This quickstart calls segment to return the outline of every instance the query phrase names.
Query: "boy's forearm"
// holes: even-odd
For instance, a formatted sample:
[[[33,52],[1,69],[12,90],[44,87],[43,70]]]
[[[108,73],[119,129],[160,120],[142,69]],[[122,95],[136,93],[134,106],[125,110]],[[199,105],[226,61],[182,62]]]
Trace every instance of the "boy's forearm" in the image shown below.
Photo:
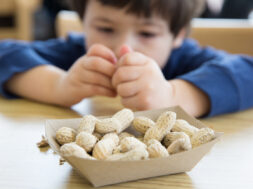
[[[32,69],[23,73],[20,73],[15,75],[6,83],[5,88],[10,92],[19,96],[20,96],[42,102],[56,104],[60,105],[61,103],[58,92],[58,85],[59,81],[61,78],[65,73],[66,72],[56,67],[49,65],[45,65],[43,66],[39,66]]]
[[[179,105],[180,106],[189,113],[193,116],[197,117],[202,116],[208,113],[210,109],[210,101],[207,95],[201,90],[192,84],[184,80],[176,79],[174,80],[169,81],[172,85],[173,89],[173,93],[175,104]]]

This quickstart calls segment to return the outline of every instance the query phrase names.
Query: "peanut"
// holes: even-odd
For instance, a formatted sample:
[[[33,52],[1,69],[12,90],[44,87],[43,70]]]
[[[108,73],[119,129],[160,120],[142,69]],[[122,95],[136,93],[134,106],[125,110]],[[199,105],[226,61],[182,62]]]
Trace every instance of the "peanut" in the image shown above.
[[[60,144],[62,145],[67,143],[74,142],[76,137],[76,131],[74,129],[66,127],[61,127],[61,128],[57,130],[56,135],[56,139],[59,143]]]
[[[79,133],[83,131],[90,132],[88,133],[93,133],[93,131],[94,131],[97,118],[91,115],[87,115],[83,117],[79,125],[78,132]]]
[[[192,147],[189,136],[187,135],[186,134],[184,138],[179,138],[172,142],[170,146],[167,149],[167,150],[169,153],[170,154],[174,154],[182,151],[189,150],[192,148]]]
[[[88,132],[83,131],[79,133],[76,138],[76,144],[77,144],[86,150],[86,152],[88,152],[92,151],[92,150],[95,145],[97,141],[97,138],[95,136]]]
[[[158,127],[158,128],[166,131],[170,131],[174,124],[175,124],[176,118],[176,113],[171,111],[167,111],[163,113],[158,117],[158,118],[156,122],[156,127]]]
[[[146,148],[147,146],[145,144],[134,137],[127,137],[123,139],[120,144],[121,148],[121,152],[123,152],[123,153],[131,150],[135,148],[140,147]]]
[[[117,129],[117,133],[119,133],[126,129],[128,127],[129,127],[134,118],[134,113],[129,109],[125,108],[120,111],[119,111],[115,114],[114,114],[112,118],[116,118],[120,123],[121,126],[118,128]]]
[[[115,147],[112,153],[113,154],[121,153],[121,146],[119,145]]]
[[[146,148],[146,146],[143,142],[143,137],[139,138],[135,138],[133,135],[128,137],[123,138],[120,142],[120,145],[116,147],[113,151],[113,154],[118,153],[120,153],[125,152],[137,147],[142,147]]]
[[[117,134],[118,133],[109,133],[105,135],[104,135],[101,140],[104,139],[108,139],[106,138],[112,139],[115,144],[118,145],[119,143],[119,138]]]
[[[96,144],[93,150],[92,156],[96,158],[101,160],[105,159],[112,154],[113,150],[115,149],[119,142],[119,139],[117,134],[113,133],[109,133],[105,135],[104,135],[100,141]]]
[[[100,133],[96,132],[93,133],[93,135],[98,139],[96,140],[100,140],[102,137],[102,135]]]
[[[206,128],[202,128],[195,133],[192,137],[191,141],[193,148],[205,143],[209,142],[210,141],[215,138],[215,134],[213,130],[207,127]]]
[[[184,138],[188,136],[184,136],[187,134],[183,132],[170,132],[164,137],[163,142],[164,146],[167,147],[174,141],[179,138]]]
[[[154,127],[149,129],[148,129],[144,136],[144,141],[146,144],[149,140],[153,139],[157,139],[155,140],[161,141],[166,133],[162,130],[156,127]]]
[[[142,116],[134,118],[133,122],[133,126],[135,129],[136,130],[141,133],[144,134],[145,134],[148,129],[155,126],[155,122],[152,120],[146,117]]]
[[[135,136],[127,132],[123,132],[119,134],[119,139],[121,142],[124,138],[129,137],[133,137]]]
[[[176,120],[176,121],[172,129],[173,132],[184,132],[188,135],[190,136],[190,139],[199,129],[191,125],[186,121],[181,119],[180,119]]]
[[[115,160],[126,160],[124,161],[133,160],[139,160],[148,159],[149,154],[148,153],[146,149],[142,147],[138,147],[136,148],[135,148],[125,153],[120,153],[114,154],[110,156],[108,156],[106,160],[114,161]]]
[[[84,149],[75,143],[73,142],[65,144],[62,146],[61,145],[60,151],[63,156],[74,156],[87,159],[96,159],[92,157],[88,154],[87,153]]]
[[[176,120],[176,114],[175,112],[167,111],[163,113],[158,117],[158,118],[155,126],[148,129],[144,136],[144,142],[148,142],[149,140],[154,139],[158,140],[160,143],[164,137],[170,130],[173,126]]]
[[[95,128],[96,132],[101,133],[99,134],[104,134],[112,132],[118,131],[121,126],[121,124],[118,119],[114,118],[107,118],[105,119],[97,120]]]
[[[169,154],[165,147],[157,140],[153,139],[152,139],[148,141],[148,145],[147,149],[149,153],[149,157],[152,158],[165,157],[169,156]]]
[[[126,129],[128,127],[129,127],[134,118],[134,116],[133,112],[129,109],[127,109],[125,108],[113,115],[112,118],[108,118],[99,120],[98,119],[96,123],[95,130],[99,133],[104,134],[117,131],[115,132],[119,133]]]

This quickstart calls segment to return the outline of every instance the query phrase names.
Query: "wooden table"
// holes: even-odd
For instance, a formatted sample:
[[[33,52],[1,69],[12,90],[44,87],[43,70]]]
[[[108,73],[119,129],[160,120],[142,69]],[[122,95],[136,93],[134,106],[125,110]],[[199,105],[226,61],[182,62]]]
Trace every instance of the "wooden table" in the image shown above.
[[[36,144],[44,133],[44,123],[46,119],[65,118],[75,118],[85,114],[104,115],[108,115],[113,113],[122,108],[118,99],[97,98],[86,100],[70,109],[47,105],[25,100],[7,100],[0,97],[0,189],[57,189],[61,188],[68,189],[91,188],[93,187],[83,178],[67,163],[63,165],[59,165],[59,156],[54,153],[50,148],[37,148]],[[247,111],[201,120],[207,125],[217,131],[225,133],[221,140],[197,165],[192,171],[185,173],[148,179],[108,186],[102,188],[142,188],[153,189],[157,188],[161,189],[166,188],[193,188],[204,189],[208,188],[212,189],[216,188],[224,189],[253,188],[253,109]]]

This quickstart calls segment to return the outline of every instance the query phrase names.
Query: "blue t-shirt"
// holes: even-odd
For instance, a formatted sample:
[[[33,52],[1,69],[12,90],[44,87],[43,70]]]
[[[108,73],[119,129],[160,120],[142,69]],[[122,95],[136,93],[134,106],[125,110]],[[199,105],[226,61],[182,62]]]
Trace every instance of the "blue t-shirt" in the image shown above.
[[[253,107],[253,58],[245,55],[231,55],[223,51],[219,51],[209,47],[205,48],[200,48],[196,42],[190,39],[185,39],[183,44],[180,48],[173,50],[169,59],[166,64],[162,69],[164,76],[167,80],[177,78],[185,80],[192,83],[206,93],[210,99],[211,107],[210,111],[207,116],[212,116],[220,114],[238,111]],[[0,94],[8,98],[15,98],[16,96],[7,92],[4,88],[4,83],[11,78],[14,74],[26,71],[37,66],[48,64],[54,65],[67,71],[77,59],[86,53],[85,44],[85,40],[83,36],[76,34],[70,34],[67,39],[55,39],[42,42],[38,41],[29,43],[10,40],[0,41]]]

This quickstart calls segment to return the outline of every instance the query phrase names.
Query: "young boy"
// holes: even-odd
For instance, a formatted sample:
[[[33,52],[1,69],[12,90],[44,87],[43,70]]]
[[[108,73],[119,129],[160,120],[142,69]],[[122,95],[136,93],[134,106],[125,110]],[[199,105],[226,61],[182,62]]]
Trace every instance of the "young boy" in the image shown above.
[[[253,106],[253,59],[245,56],[230,55],[224,52],[208,48],[202,49],[193,41],[185,38],[188,32],[190,22],[198,9],[199,0],[76,0],[72,0],[73,6],[82,18],[86,37],[72,34],[66,39],[58,39],[41,42],[23,43],[15,41],[3,41],[0,45],[0,93],[6,97],[20,96],[44,102],[65,106],[70,106],[85,98],[100,95],[112,97],[116,95],[121,96],[123,105],[129,108],[140,110],[158,108],[179,105],[193,116],[209,116],[242,110]]]

